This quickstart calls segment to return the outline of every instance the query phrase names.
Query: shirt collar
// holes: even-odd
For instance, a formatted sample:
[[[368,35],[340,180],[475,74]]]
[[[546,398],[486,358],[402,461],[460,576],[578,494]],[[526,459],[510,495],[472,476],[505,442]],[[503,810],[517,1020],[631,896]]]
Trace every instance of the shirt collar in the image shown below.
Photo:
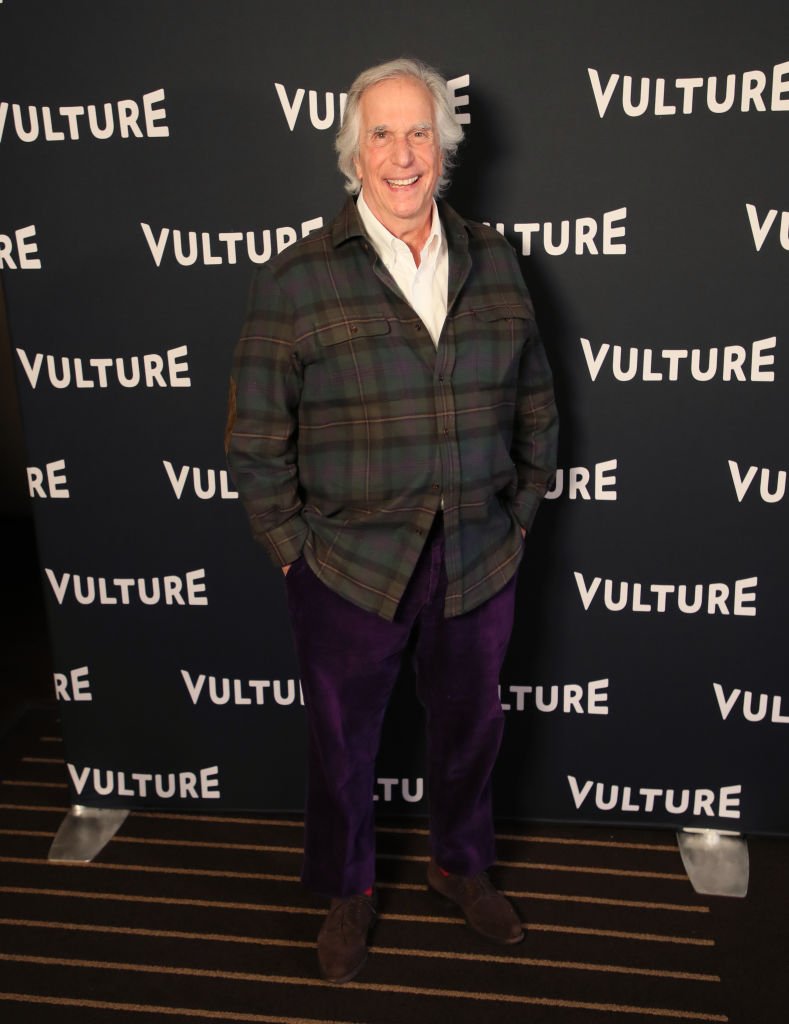
[[[355,205],[365,231],[373,244],[379,256],[385,260],[385,254],[395,258],[402,253],[403,242],[391,233],[378,219],[372,212],[366,202],[361,190]],[[442,243],[443,231],[435,198],[432,203],[431,230],[420,255],[424,256]]]

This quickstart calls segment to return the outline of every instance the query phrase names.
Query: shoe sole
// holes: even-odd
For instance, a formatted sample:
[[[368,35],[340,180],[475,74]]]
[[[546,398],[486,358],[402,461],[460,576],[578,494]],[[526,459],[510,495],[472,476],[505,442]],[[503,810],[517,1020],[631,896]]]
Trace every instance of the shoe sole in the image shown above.
[[[321,976],[327,983],[338,985],[344,984],[355,978],[365,965],[367,961],[367,954],[361,962],[355,969],[346,975],[340,978],[336,978],[328,977],[321,968],[320,972]]]

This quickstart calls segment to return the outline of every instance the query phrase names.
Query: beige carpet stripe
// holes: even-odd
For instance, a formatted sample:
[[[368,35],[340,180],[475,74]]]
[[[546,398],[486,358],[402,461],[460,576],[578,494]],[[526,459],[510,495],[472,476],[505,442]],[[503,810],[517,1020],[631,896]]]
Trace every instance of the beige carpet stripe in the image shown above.
[[[110,841],[114,843],[125,843],[158,846],[196,848],[225,850],[233,850],[246,852],[303,854],[303,847],[292,847],[270,844],[227,843],[148,837],[140,837],[120,835],[114,835]],[[0,835],[13,835],[32,838],[43,838],[54,839],[54,833],[44,830],[24,830],[0,829]]]
[[[687,874],[598,867],[519,861],[498,861],[496,866],[527,870],[537,870],[558,872],[687,882]],[[283,853],[290,855],[303,855],[303,848],[263,844],[239,844],[138,837],[115,835],[109,842],[114,843],[145,844],[176,847],[233,850],[248,852]],[[379,853],[377,858],[402,862],[426,864],[429,859],[423,855],[411,855]],[[0,830],[0,834],[52,839],[53,833],[43,830]],[[260,877],[250,874],[227,873],[228,877]]]
[[[128,864],[119,864],[100,862],[91,862],[87,864],[80,862],[63,862],[56,866],[65,868],[116,871],[128,871],[151,874],[169,874],[204,877],[237,878],[260,881],[279,880],[279,876],[265,873],[233,872],[208,869],[197,869]],[[45,865],[49,863],[41,858],[29,858],[0,856],[0,863],[5,863]],[[551,898],[564,902],[597,902],[597,898],[587,898],[556,894]],[[648,908],[696,909],[670,904],[640,904],[629,900],[628,905],[632,904]],[[514,897],[532,898],[530,893],[507,892]],[[616,901],[603,901],[617,905]],[[288,880],[294,876],[282,876]],[[702,908],[706,913],[710,908]]]
[[[309,1018],[274,1016],[249,1013],[174,1007],[151,1004],[133,1004],[64,997],[42,996],[23,993],[0,993],[0,1000],[45,1005],[77,1007],[87,1009],[99,1009],[113,1011],[155,1014],[166,1016],[181,1016],[219,1021],[238,1022],[249,1022],[249,1024],[352,1024],[352,1022]]]
[[[598,905],[618,906],[639,909],[699,913],[705,914],[710,912],[710,907],[703,905],[693,905],[648,901],[641,901],[599,897],[594,897],[572,894],[562,894],[527,891],[516,891],[508,890],[504,893],[513,898],[580,903]]]
[[[302,908],[283,905],[255,904],[182,898],[159,897],[109,893],[80,892],[59,890],[15,889],[11,887],[0,887],[0,892],[16,892],[20,894],[35,894],[109,901],[155,903],[164,905],[191,906],[209,909],[227,909],[304,914],[316,916],[322,915],[326,911],[313,908]],[[665,935],[546,924],[535,922],[527,922],[527,931],[537,931],[549,933],[612,938],[628,941],[644,941],[660,943],[692,945],[702,947],[714,947],[714,940],[691,937]],[[380,914],[380,920],[416,923],[459,925],[465,923],[458,916],[449,917],[425,915]]]
[[[30,787],[41,788],[68,789],[67,783],[63,782],[46,782],[27,780],[20,780],[4,779],[0,781],[0,785],[15,787]]]
[[[252,817],[226,817],[222,815],[183,815],[165,812],[144,810],[135,812],[135,816],[165,820],[187,820],[214,823],[229,823],[248,825],[276,826],[287,828],[303,828],[303,816],[293,820]]]
[[[345,990],[353,990],[446,998],[467,999],[480,1002],[501,1002],[519,1005],[537,1005],[620,1013],[639,1014],[674,1019],[721,1022],[728,1024],[728,1016],[675,1009],[557,999],[542,997],[374,983],[348,982]],[[162,965],[108,962],[74,958],[59,958],[29,955],[0,954],[0,960],[8,962],[91,969],[125,971],[138,973],[272,984],[294,985],[300,987],[324,987],[327,982],[313,978],[230,971],[175,967]]]
[[[53,764],[64,766],[64,762],[62,758],[56,757],[23,756],[20,760],[24,763]]]
[[[709,913],[711,909],[706,906],[629,900],[599,897],[586,897],[581,895],[501,889],[508,898],[579,903],[641,909]],[[404,891],[424,892],[427,883],[376,882],[376,888]],[[279,876],[285,879],[289,878],[295,881],[300,881],[299,876]]]
[[[567,865],[526,861],[517,861],[497,860],[496,866],[500,868],[504,867],[525,870],[536,870],[624,877],[665,880],[687,882],[687,874],[597,867],[576,865]],[[377,858],[382,859],[411,862],[427,863],[427,858],[423,856],[379,853]]]
[[[632,850],[678,853],[677,845],[662,843],[636,843],[560,837],[523,835],[507,833],[496,833],[496,838],[500,840],[547,844]],[[165,812],[135,811],[136,816],[173,820],[187,820],[223,823],[275,826],[290,828],[303,828],[303,820],[264,819],[260,818],[170,814]],[[387,826],[377,825],[376,832],[383,834],[429,836],[429,828]]]
[[[568,837],[528,836],[504,833],[497,833],[495,838],[502,840],[529,843],[543,843],[560,845],[617,849],[628,851],[636,850],[641,851],[660,852],[680,855],[676,844],[620,842],[609,840],[577,839]]]
[[[700,913],[710,913],[710,906],[669,903],[665,902],[629,900],[624,899],[584,896],[576,894],[562,894],[558,893],[501,889],[503,893],[510,898],[515,899],[579,903],[595,905],[612,906],[638,909]],[[427,883],[376,882],[376,888],[390,890],[424,892]],[[298,876],[271,876],[269,877],[300,882]]]
[[[561,837],[523,835],[507,833],[497,833],[496,838],[500,840],[539,844],[575,846],[622,850],[626,852],[634,850],[678,854],[677,845],[662,843],[632,843]],[[178,814],[174,813],[132,810],[135,817],[177,821],[190,821],[225,824],[234,824],[303,829],[303,820],[289,820],[253,817]],[[428,828],[410,828],[378,825],[375,832],[387,834],[429,836]],[[33,805],[0,804],[0,809],[35,811],[47,811],[63,813],[69,808],[51,806]],[[26,758],[22,760],[35,760],[48,763],[62,763],[62,759]]]
[[[101,901],[113,901],[135,903],[152,903],[170,906],[185,906],[209,909],[255,911],[269,912],[280,908],[283,912],[298,913],[319,916],[325,915],[325,909],[307,908],[270,907],[270,905],[232,901],[220,901],[192,898],[181,898],[119,893],[105,893],[99,892],[26,887],[0,886],[0,892],[19,895],[37,895],[83,899]]]
[[[12,829],[0,828],[0,835],[43,838],[54,839],[54,833],[47,830],[34,830]]]
[[[591,936],[649,942],[654,942],[697,946],[702,947],[715,947],[715,940],[653,933],[643,933],[628,931],[590,928],[577,926],[548,925],[530,921],[525,923],[527,931],[539,931],[560,934],[567,934]]]
[[[69,809],[68,805],[57,806],[49,805],[24,804],[8,803],[0,803],[0,810],[22,811],[29,812],[47,812],[63,814],[67,813]]]
[[[174,839],[139,837],[120,835],[114,835],[112,842],[125,842],[135,844],[169,846],[226,850],[236,850],[242,852],[282,853],[300,855],[304,852],[302,846],[283,846],[276,844],[230,843],[211,841],[201,841]]]
[[[577,961],[569,961],[487,954],[459,954],[453,951],[425,951],[418,949],[380,947],[370,947],[370,952],[390,955],[466,961],[580,971],[598,973],[644,976],[670,979],[719,983],[720,977],[714,974],[631,967],[626,965],[608,964]]]
[[[32,919],[0,918],[0,925],[28,928],[39,928],[58,931],[112,934],[142,937],[205,941],[276,947],[314,949],[316,942],[296,940],[274,939],[257,936],[247,936],[224,933],[194,932],[175,930],[141,928],[113,925],[88,924],[73,922],[48,921]]]
[[[677,846],[670,844],[628,843],[624,842],[544,836],[528,836],[505,833],[496,833],[497,839],[537,843],[601,847],[627,850],[644,850],[677,853]],[[191,815],[152,811],[134,811],[135,815],[143,817],[171,820],[183,820],[256,825],[279,826],[289,828],[303,828],[303,820],[266,819],[255,817],[232,817],[204,815]],[[391,834],[429,836],[428,828],[386,826],[377,825],[376,832]]]
[[[206,908],[245,910],[272,913],[301,914],[324,917],[326,913],[326,908],[301,907],[276,904],[263,904],[179,898],[159,897],[148,895],[114,894],[50,890],[29,888],[0,886],[0,892],[9,892],[50,895],[73,896],[90,899],[109,899],[127,902],[157,903],[165,905],[179,905]],[[465,925],[464,920],[458,917],[398,914],[378,915],[382,920],[455,925]],[[99,865],[106,868],[110,865]]]
[[[23,895],[35,895],[103,901],[113,901],[135,903],[153,903],[170,906],[188,906],[208,909],[277,912],[318,916],[325,914],[325,909],[289,907],[285,905],[276,905],[188,898],[181,898],[131,894],[26,887],[0,886],[0,893]],[[576,927],[527,922],[527,930],[618,938],[626,940],[647,941],[704,946],[714,946],[714,940],[689,937],[621,931],[617,932]],[[381,920],[461,925],[465,923],[461,918],[423,915],[382,914]]]
[[[720,977],[714,974],[638,967],[616,964],[570,961],[488,954],[466,954],[450,951],[380,946],[376,945],[370,952],[387,955],[426,959],[453,960],[606,973],[706,982],[720,982]],[[38,928],[55,931],[97,933],[191,941],[204,941],[281,948],[313,949],[316,943],[309,941],[274,939],[225,933],[199,933],[176,930],[166,930],[26,919],[0,918],[0,924],[13,927]]]
[[[227,878],[258,881],[266,880],[268,876],[264,873],[231,871],[215,869],[200,869],[120,863],[110,863],[95,861],[87,863],[75,862],[58,862],[56,867],[95,871],[99,870],[118,871],[131,871],[139,873],[169,875],[181,875],[190,877]],[[0,863],[35,864],[50,864],[45,858],[16,858],[4,856],[0,856]]]
[[[637,909],[706,914],[710,912],[710,906],[653,901],[643,901],[545,892],[517,890],[503,890],[509,898],[562,902],[568,902],[607,906],[617,906]],[[424,891],[425,883],[379,882],[376,888],[405,891]],[[256,876],[258,880],[300,883],[300,877],[295,874],[262,873]],[[42,863],[40,858],[0,858],[0,862],[23,863]],[[101,868],[101,863],[92,865]],[[128,865],[130,870],[135,866]],[[67,863],[61,866],[71,866]],[[37,810],[33,807],[28,809]]]
[[[39,928],[55,931],[97,933],[139,937],[176,939],[190,941],[204,941],[272,947],[303,949],[315,949],[315,942],[296,940],[274,939],[257,936],[245,936],[222,933],[192,932],[173,930],[140,928],[112,925],[84,924],[73,922],[46,921],[31,919],[0,918],[0,925],[27,928]]]

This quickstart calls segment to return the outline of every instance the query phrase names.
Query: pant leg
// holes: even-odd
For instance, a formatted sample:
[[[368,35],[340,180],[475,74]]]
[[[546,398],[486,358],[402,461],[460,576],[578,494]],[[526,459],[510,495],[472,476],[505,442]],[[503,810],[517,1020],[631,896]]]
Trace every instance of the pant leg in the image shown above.
[[[305,819],[305,852],[302,879],[313,891],[334,897],[353,895],[373,886],[375,874],[374,802],[375,763],[385,711],[398,675],[414,619],[390,623],[340,597],[317,578],[303,558],[294,563],[285,580],[292,627],[300,668],[308,728],[308,782]]]
[[[421,612],[415,658],[418,695],[426,711],[428,744],[427,752],[432,854],[439,865],[452,873],[471,875],[488,868],[495,859],[491,777],[503,736],[504,719],[499,692],[500,673],[511,635],[514,615],[516,576],[484,604],[466,614],[449,619],[443,618],[444,585],[438,588],[432,603]]]

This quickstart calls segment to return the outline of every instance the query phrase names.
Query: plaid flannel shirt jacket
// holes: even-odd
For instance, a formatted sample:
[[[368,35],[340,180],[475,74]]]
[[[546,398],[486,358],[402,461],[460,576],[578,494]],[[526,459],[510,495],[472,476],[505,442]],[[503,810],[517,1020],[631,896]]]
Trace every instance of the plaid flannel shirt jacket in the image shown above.
[[[351,198],[331,225],[295,244],[258,269],[251,291],[247,316],[233,362],[227,442],[229,466],[254,532],[278,566],[302,557],[328,587],[359,606],[392,621],[436,513],[443,504],[448,617],[468,612],[502,588],[514,574],[522,556],[522,528],[529,529],[556,466],[557,420],[550,369],[538,332],[530,299],[510,244],[491,228],[462,219],[444,201],[438,203],[449,249],[448,313],[437,347],[381,262],[364,232]]]

